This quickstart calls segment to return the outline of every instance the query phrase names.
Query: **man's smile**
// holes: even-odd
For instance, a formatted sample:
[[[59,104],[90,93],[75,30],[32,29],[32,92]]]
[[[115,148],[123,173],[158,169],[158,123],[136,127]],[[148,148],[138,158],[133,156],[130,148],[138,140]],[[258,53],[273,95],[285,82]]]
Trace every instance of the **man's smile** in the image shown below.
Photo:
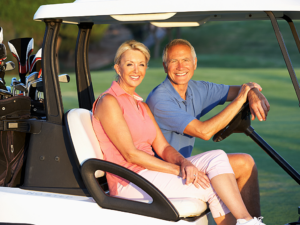
[[[183,76],[187,74],[189,72],[184,72],[186,73],[175,73],[176,76]]]

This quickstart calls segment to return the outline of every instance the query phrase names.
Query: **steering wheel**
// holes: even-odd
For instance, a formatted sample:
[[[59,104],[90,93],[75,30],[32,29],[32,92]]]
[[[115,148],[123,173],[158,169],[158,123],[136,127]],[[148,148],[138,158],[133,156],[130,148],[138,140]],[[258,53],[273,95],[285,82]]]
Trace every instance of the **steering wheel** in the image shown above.
[[[251,115],[248,100],[241,108],[234,118],[231,120],[227,126],[214,135],[213,140],[214,142],[218,142],[223,140],[233,133],[244,133],[251,124],[250,115]]]

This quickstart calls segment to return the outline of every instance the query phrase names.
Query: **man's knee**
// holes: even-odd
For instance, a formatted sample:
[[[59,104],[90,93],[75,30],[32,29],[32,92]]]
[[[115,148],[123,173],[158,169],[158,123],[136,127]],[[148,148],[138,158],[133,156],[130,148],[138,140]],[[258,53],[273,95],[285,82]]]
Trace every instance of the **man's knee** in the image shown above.
[[[256,175],[257,171],[257,168],[254,160],[251,155],[243,153],[238,153],[240,154],[228,154],[229,161],[236,175],[240,174],[241,175],[249,175],[255,173]]]

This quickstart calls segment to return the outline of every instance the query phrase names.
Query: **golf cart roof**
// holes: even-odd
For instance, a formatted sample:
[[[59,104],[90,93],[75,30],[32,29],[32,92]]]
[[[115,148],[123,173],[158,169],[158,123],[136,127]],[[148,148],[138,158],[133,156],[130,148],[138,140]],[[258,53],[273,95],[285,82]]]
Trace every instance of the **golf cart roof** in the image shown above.
[[[264,11],[273,11],[275,17],[280,18],[285,15],[294,20],[300,20],[300,1],[296,0],[253,0],[249,1],[231,0],[212,0],[208,1],[200,0],[186,0],[183,2],[180,0],[153,0],[149,1],[133,0],[77,0],[72,3],[44,5],[39,8],[34,16],[34,20],[53,19],[62,19],[64,23],[72,23],[76,24],[81,23],[107,24],[122,23],[126,23],[134,21],[139,22],[198,22],[210,20],[211,21],[257,20],[265,20],[269,19]],[[117,16],[119,15],[127,15],[125,16]]]

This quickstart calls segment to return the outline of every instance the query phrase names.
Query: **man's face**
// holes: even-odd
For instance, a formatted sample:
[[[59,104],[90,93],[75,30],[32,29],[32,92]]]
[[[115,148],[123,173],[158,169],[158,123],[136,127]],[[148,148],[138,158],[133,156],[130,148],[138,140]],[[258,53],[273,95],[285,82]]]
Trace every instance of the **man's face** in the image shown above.
[[[171,47],[168,51],[167,58],[167,65],[163,64],[165,72],[167,73],[170,80],[173,86],[183,86],[181,85],[187,86],[188,82],[192,77],[194,73],[194,71],[197,67],[197,59],[194,60],[192,56],[190,47],[186,45],[183,45],[179,44],[181,45],[176,45]]]

